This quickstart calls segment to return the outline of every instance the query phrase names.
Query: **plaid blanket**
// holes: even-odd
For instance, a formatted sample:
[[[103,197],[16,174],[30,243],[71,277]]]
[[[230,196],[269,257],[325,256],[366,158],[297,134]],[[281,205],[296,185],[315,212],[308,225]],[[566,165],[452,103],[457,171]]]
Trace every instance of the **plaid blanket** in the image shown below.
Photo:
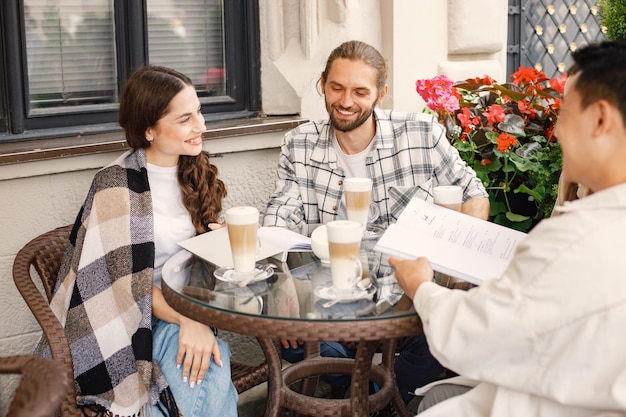
[[[111,416],[135,416],[149,405],[157,403],[168,410],[170,415],[179,415],[159,366],[152,361],[152,337],[151,322],[154,249],[152,204],[147,175],[145,150],[128,152],[97,173],[75,223],[51,304],[53,310],[65,328],[73,359],[78,404],[103,409]]]

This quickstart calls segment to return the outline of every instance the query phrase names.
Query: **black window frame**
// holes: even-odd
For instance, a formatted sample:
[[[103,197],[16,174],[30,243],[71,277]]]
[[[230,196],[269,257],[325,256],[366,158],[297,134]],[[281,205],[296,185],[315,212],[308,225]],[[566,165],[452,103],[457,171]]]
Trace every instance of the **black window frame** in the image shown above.
[[[56,113],[30,115],[28,111],[28,90],[24,12],[24,0],[3,0],[0,5],[0,142],[79,135],[110,132],[120,130],[117,121],[117,102],[98,109],[81,109],[78,105],[75,111],[62,110]],[[261,109],[260,84],[260,43],[258,2],[251,0],[224,0],[224,13],[225,64],[228,71],[225,96],[201,98],[202,110],[207,122],[256,116]],[[133,70],[148,62],[147,17],[146,0],[114,0],[114,17],[118,79],[118,91]]]

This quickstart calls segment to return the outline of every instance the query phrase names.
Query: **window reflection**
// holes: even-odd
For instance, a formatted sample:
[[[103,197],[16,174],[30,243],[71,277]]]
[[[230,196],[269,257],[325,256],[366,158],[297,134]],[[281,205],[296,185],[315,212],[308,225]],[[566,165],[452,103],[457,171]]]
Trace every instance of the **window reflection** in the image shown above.
[[[29,96],[30,108],[34,110],[55,107],[110,103],[115,102],[117,78],[113,21],[113,0],[24,0]]]
[[[221,96],[226,94],[226,72],[224,54],[223,31],[223,0],[147,0],[148,22],[149,56],[149,63],[171,67],[189,76],[193,81],[200,96]]]

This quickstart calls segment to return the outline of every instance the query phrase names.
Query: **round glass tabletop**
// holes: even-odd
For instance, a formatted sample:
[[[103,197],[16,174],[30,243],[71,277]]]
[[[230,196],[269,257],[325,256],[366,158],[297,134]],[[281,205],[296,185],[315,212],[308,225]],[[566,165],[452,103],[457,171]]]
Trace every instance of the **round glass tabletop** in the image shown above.
[[[398,303],[404,294],[394,278],[393,270],[387,262],[387,256],[372,250],[372,245],[364,244],[360,256],[363,267],[362,289],[348,293],[335,291],[331,285],[330,265],[320,261],[311,251],[289,253],[284,263],[271,257],[257,264],[257,269],[270,272],[251,279],[246,278],[244,282],[238,281],[231,276],[227,279],[219,268],[185,250],[180,251],[169,259],[163,267],[163,281],[178,295],[198,305],[237,314],[282,319],[311,321],[366,320],[385,319],[415,315],[411,302]]]

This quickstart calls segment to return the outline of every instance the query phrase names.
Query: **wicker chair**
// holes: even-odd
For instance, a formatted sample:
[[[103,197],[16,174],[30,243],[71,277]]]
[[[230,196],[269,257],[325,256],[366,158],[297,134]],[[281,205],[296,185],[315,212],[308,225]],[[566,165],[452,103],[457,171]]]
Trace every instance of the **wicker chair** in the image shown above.
[[[66,248],[72,226],[68,225],[47,232],[35,238],[24,246],[17,254],[13,266],[13,277],[17,287],[42,329],[51,349],[52,357],[62,363],[69,372],[70,381],[74,380],[72,359],[68,343],[63,328],[50,308],[49,303],[51,296]],[[266,361],[254,367],[231,361],[231,367],[232,379],[236,389],[240,393],[268,380],[268,366]],[[78,417],[83,415],[77,407],[75,385],[70,383],[70,389],[67,395],[61,403],[61,417]],[[34,267],[42,282],[45,293],[45,298],[35,284],[31,275],[31,265]]]
[[[70,387],[70,377],[65,367],[55,360],[41,358],[30,355],[22,355],[0,358],[0,373],[7,374],[21,374],[21,379],[10,404],[7,415],[9,417],[50,417],[55,413],[62,401],[66,397]]]

